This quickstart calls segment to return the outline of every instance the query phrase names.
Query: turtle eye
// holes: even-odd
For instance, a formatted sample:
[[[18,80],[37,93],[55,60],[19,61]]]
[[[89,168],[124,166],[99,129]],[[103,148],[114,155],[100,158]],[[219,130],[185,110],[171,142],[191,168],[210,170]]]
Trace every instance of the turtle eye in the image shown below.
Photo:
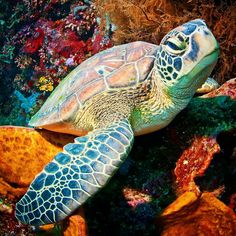
[[[186,46],[186,42],[181,38],[177,38],[178,37],[174,38],[171,38],[167,39],[165,43],[164,44],[167,51],[172,54],[176,54],[178,55],[183,54],[184,50],[185,52]]]

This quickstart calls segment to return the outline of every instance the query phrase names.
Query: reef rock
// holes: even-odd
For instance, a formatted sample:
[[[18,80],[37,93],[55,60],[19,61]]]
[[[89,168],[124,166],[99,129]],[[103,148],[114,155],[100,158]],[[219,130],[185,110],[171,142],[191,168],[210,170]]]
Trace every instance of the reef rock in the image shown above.
[[[66,222],[67,225],[64,228],[63,236],[87,236],[88,234],[87,225],[85,219],[84,213],[82,208],[81,207],[78,213],[78,214],[70,216]]]
[[[213,236],[217,235],[228,236],[232,236],[236,235],[236,216],[232,209],[228,207],[223,203],[216,198],[213,193],[204,193],[200,196],[198,196],[192,192],[186,192],[176,199],[172,204],[166,208],[162,214],[157,220],[158,225],[162,224],[163,229],[161,235],[164,236],[175,236],[179,235],[184,236],[193,236],[200,235]]]
[[[191,145],[186,149],[183,152],[176,164],[176,167],[174,172],[176,177],[177,191],[178,194],[188,191],[193,191],[196,193],[200,191],[194,182],[194,178],[203,176],[215,154],[220,152],[220,147],[215,138],[222,132],[227,132],[235,129],[235,121],[233,117],[236,116],[235,112],[236,88],[236,79],[231,79],[224,84],[219,88],[209,93],[198,98],[193,99],[196,107],[197,103],[210,103],[206,106],[200,106],[207,112],[200,113],[194,117],[193,123],[198,124],[195,128],[189,128],[194,136]],[[187,113],[187,117],[190,118],[196,113],[191,111],[191,114]],[[229,116],[225,113],[227,108]],[[211,102],[215,106],[210,106]],[[208,123],[204,122],[208,119]]]
[[[67,142],[72,140],[72,137],[68,135],[62,135],[53,133],[48,131],[37,131],[33,129],[29,128],[20,127],[2,126],[0,129],[0,167],[0,194],[11,198],[18,197],[25,193],[29,185],[34,178],[36,174],[38,174],[49,161],[51,161],[55,154],[62,150],[63,144]]]
[[[202,98],[210,98],[220,96],[227,96],[231,98],[232,99],[236,100],[236,78],[234,78],[232,79],[227,81],[219,88],[209,93],[202,96]]]

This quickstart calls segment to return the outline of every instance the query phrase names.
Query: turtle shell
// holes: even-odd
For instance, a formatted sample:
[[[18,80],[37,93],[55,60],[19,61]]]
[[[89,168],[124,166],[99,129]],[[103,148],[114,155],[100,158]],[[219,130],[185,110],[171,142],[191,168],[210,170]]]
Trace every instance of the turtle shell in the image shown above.
[[[110,48],[95,55],[82,63],[64,78],[64,79],[53,92],[38,112],[31,118],[29,125],[41,127],[54,124],[65,123],[79,111],[92,98],[98,94],[110,90],[116,90],[121,88],[134,87],[145,80],[152,68],[158,48],[156,45],[139,41]]]

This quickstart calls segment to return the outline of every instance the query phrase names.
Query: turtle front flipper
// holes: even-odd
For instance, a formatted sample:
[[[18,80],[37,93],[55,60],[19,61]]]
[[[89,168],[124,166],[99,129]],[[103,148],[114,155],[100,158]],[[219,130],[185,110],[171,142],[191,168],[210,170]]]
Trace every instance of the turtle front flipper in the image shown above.
[[[96,129],[85,136],[75,138],[74,143],[70,143],[64,146],[63,151],[57,154],[54,158],[34,180],[31,184],[27,192],[16,205],[16,215],[17,219],[24,223],[37,226],[47,224],[54,223],[62,220],[69,215],[89,198],[105,185],[128,155],[132,145],[134,135],[128,119],[115,122],[105,128]]]
[[[204,84],[199,88],[197,89],[196,93],[202,94],[211,92],[212,91],[218,88],[219,86],[218,82],[217,81],[210,77],[208,77]]]

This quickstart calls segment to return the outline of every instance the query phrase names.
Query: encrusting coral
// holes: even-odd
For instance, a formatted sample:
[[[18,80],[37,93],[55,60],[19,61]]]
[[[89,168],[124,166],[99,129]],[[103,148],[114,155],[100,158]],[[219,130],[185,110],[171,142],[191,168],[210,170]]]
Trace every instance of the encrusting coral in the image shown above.
[[[176,179],[176,187],[178,198],[165,209],[161,216],[157,218],[157,227],[161,229],[161,235],[165,236],[170,235],[191,235],[226,235],[224,236],[235,235],[236,223],[236,216],[233,210],[233,206],[230,201],[229,207],[217,199],[218,195],[223,192],[224,187],[220,187],[218,190],[211,192],[201,192],[201,190],[194,181],[196,177],[202,177],[205,173],[211,162],[215,154],[220,152],[220,145],[218,144],[217,137],[222,129],[216,128],[207,132],[205,136],[195,137],[189,147],[185,149],[176,164],[176,167],[174,172]],[[224,84],[219,88],[203,96],[199,99],[211,99],[215,97],[223,98],[227,96],[235,105],[236,93],[236,79],[231,79]],[[235,130],[235,127],[225,126],[226,130]]]
[[[186,191],[192,191],[197,194],[200,192],[194,181],[195,178],[203,176],[205,172],[209,166],[215,154],[219,153],[221,149],[217,141],[217,136],[223,131],[227,132],[234,129],[234,126],[228,126],[226,123],[221,125],[222,124],[218,123],[215,128],[198,132],[198,130],[194,135],[193,140],[190,146],[186,148],[178,160],[174,172],[176,179],[176,190],[179,195]],[[217,102],[221,105],[224,100],[226,106],[226,100],[225,100],[228,96],[229,102],[232,102],[232,107],[229,108],[229,113],[234,107],[234,102],[236,99],[236,79],[231,79],[225,83],[219,88],[211,92],[196,99],[197,100],[208,99],[208,100],[220,98],[222,101]],[[215,120],[213,113],[211,113],[211,118],[213,122]],[[232,120],[234,115],[232,113]]]
[[[178,194],[182,193],[186,191],[192,191],[198,194],[199,190],[194,181],[195,178],[198,177],[203,176],[206,170],[210,164],[212,159],[214,155],[220,151],[220,147],[216,140],[216,138],[212,137],[206,137],[196,137],[190,147],[186,149],[178,160],[176,166],[175,170],[176,182],[177,187],[176,188]]]
[[[220,82],[224,82],[228,79],[234,77],[236,74],[236,67],[235,69],[236,58],[234,55],[236,40],[236,31],[234,30],[236,27],[236,4],[232,1],[227,1],[227,3],[223,1],[218,2],[213,0],[208,1],[204,0],[194,0],[188,1],[178,0],[179,1],[164,0],[96,0],[96,6],[100,12],[100,15],[105,12],[107,13],[117,28],[113,36],[113,41],[117,44],[141,40],[153,43],[158,44],[164,35],[170,30],[179,25],[192,19],[201,18],[205,20],[208,25],[212,30],[220,45],[221,51],[220,59],[217,66],[216,65],[215,78]]]

